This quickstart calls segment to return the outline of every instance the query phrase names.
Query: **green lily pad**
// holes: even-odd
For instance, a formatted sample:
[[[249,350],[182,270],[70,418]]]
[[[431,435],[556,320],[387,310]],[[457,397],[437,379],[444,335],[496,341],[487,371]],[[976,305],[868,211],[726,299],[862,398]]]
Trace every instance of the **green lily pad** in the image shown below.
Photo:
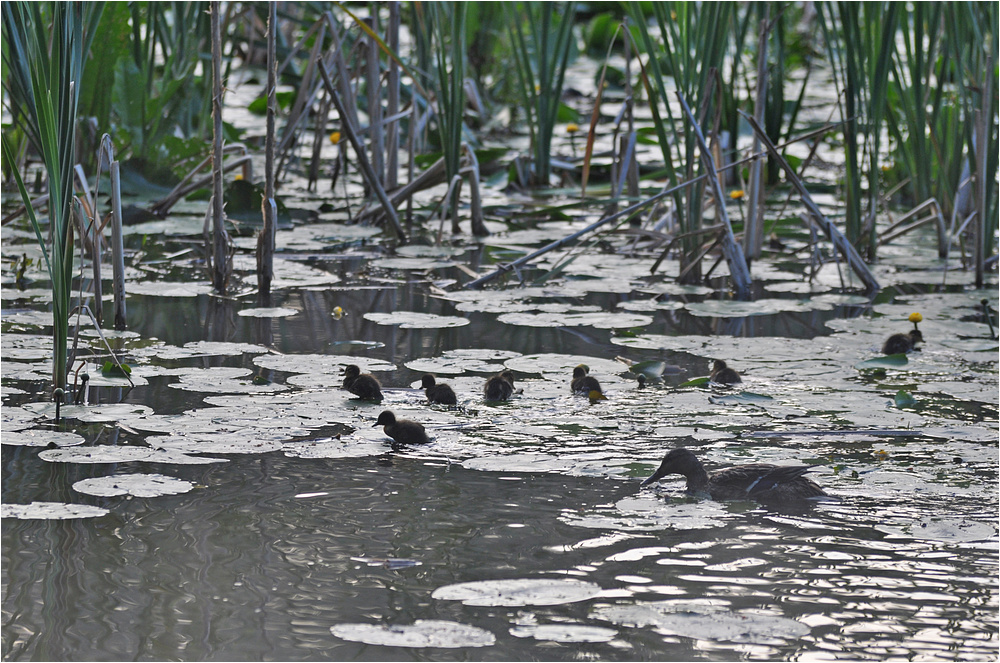
[[[119,365],[109,360],[102,365],[101,370],[102,374],[106,377],[126,377],[130,375],[132,371],[131,367],[124,362]]]
[[[731,403],[748,404],[773,401],[771,396],[749,392],[741,392],[737,394],[710,397],[710,402],[717,404],[727,404]]]
[[[701,386],[706,385],[710,382],[711,378],[707,376],[702,376],[691,379],[680,384],[679,387],[697,386]]]
[[[908,392],[901,389],[894,395],[894,403],[896,407],[905,407],[914,405],[918,401]]]

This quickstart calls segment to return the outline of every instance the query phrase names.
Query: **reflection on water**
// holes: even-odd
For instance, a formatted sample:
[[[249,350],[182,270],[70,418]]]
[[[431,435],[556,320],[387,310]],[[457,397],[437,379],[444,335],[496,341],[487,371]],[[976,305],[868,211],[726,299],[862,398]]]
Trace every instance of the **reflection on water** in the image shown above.
[[[917,521],[932,509],[852,495],[837,503],[790,511],[740,504],[664,500],[663,511],[689,514],[656,529],[632,523],[637,482],[547,474],[509,475],[390,455],[357,459],[305,460],[272,455],[233,458],[229,464],[171,467],[169,473],[203,488],[184,495],[116,502],[112,516],[86,521],[4,521],[4,657],[9,660],[166,659],[467,659],[697,659],[836,657],[883,659],[919,655],[932,658],[986,659],[996,653],[996,543],[915,538],[884,532],[883,508]],[[427,649],[407,653],[334,638],[329,629],[339,623],[406,624],[431,618],[475,625],[496,635],[496,647],[475,650]],[[432,598],[433,590],[453,583],[521,578],[582,580],[602,588],[599,598],[557,605],[479,606]],[[82,472],[73,466],[37,465],[26,450],[4,448],[5,500],[31,499],[24,485],[59,484]],[[622,609],[657,604],[659,618],[635,622]],[[421,564],[399,568],[367,563],[357,557],[410,559]],[[596,627],[618,631],[612,639],[603,632],[525,629],[529,627]],[[682,617],[703,614],[721,630]],[[795,620],[802,632],[763,618]],[[709,524],[689,529],[685,523],[699,519]]]
[[[3,520],[3,657],[7,660],[477,660],[992,659],[997,653],[997,343],[978,338],[984,325],[962,320],[985,293],[954,290],[868,302],[815,283],[816,297],[800,297],[793,277],[758,287],[757,309],[745,310],[706,288],[685,288],[648,275],[648,262],[605,256],[574,261],[570,278],[501,293],[449,293],[389,263],[360,278],[366,262],[355,256],[308,260],[308,268],[282,272],[302,284],[261,305],[296,311],[285,318],[240,316],[258,304],[246,298],[135,296],[129,300],[130,325],[139,337],[121,339],[145,385],[93,388],[85,419],[66,423],[73,436],[8,435],[18,427],[52,428],[42,401],[48,348],[35,311],[4,317],[3,502],[62,502],[105,507],[110,514],[85,520]],[[655,489],[638,489],[669,447],[690,445],[711,468],[754,462],[815,464],[814,479],[839,501],[781,507],[693,500],[674,476]],[[71,489],[78,482],[134,472],[162,475],[194,485],[189,492],[152,498],[87,496]],[[902,367],[856,369],[913,310],[923,310],[926,346]],[[393,454],[374,422],[383,406],[425,423],[433,444]],[[338,388],[346,357],[377,373],[386,389],[383,405],[362,403]],[[714,358],[723,358],[744,375],[743,392],[678,385],[707,371]],[[415,386],[425,369],[436,372],[459,392],[458,408],[429,407]],[[514,370],[522,393],[507,404],[485,404],[481,382],[503,365]],[[570,367],[587,362],[610,399],[594,404],[569,392]],[[398,310],[469,320],[459,328],[404,328],[390,323]],[[639,385],[617,357],[676,365],[660,384]],[[434,591],[466,583],[498,593],[470,601]],[[117,448],[104,464],[65,462],[96,447]],[[567,311],[586,324],[546,328]],[[898,408],[894,394],[911,393],[913,403]],[[178,270],[191,280],[201,271],[193,264]],[[587,591],[558,601],[569,586]],[[426,639],[438,627],[452,639]],[[43,449],[42,438],[66,448]]]

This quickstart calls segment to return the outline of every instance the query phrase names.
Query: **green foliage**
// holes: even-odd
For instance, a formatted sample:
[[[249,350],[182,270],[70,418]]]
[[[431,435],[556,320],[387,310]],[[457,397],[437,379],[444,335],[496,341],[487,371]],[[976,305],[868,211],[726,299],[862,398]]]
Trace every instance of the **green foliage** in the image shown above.
[[[878,207],[881,129],[887,106],[887,83],[894,46],[900,2],[829,2],[816,5],[838,91],[838,102],[843,97],[842,116],[846,153],[846,235],[849,241],[870,259],[874,259],[876,243],[874,216]],[[867,192],[862,191],[862,176],[867,179]],[[862,208],[863,198],[867,198],[867,210]]]
[[[3,58],[7,74],[4,84],[11,101],[15,122],[24,129],[29,141],[41,157],[48,175],[49,193],[49,242],[44,240],[27,191],[16,168],[12,170],[44,257],[52,286],[53,326],[53,387],[65,389],[67,372],[67,343],[73,273],[73,210],[76,119],[80,94],[78,82],[82,81],[85,59],[103,8],[103,3],[61,3],[7,2],[2,5],[4,47]],[[3,141],[4,160],[14,164],[13,150],[4,134]]]
[[[131,374],[132,370],[128,364],[122,363],[119,365],[110,360],[104,362],[101,368],[102,375],[109,377],[127,377]]]
[[[521,100],[527,115],[533,156],[533,175],[535,183],[547,185],[551,174],[551,144],[558,115],[566,69],[576,55],[572,30],[575,16],[575,3],[520,3],[507,4],[508,11],[506,19]]]

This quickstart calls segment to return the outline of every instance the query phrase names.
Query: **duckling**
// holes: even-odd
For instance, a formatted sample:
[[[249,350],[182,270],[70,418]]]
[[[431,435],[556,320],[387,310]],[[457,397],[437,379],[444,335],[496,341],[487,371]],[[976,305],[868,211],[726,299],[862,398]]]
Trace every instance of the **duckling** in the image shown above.
[[[485,384],[484,389],[485,400],[490,401],[508,400],[514,392],[514,377],[512,371],[506,369],[495,375],[489,378]]]
[[[905,334],[899,333],[891,335],[885,342],[882,348],[882,353],[886,355],[905,353],[915,349],[916,344],[923,341],[922,333],[917,328]]]
[[[573,378],[571,382],[571,388],[574,393],[583,394],[589,394],[594,391],[603,394],[601,386],[597,379],[589,375],[589,368],[584,364],[580,364],[573,369]]]
[[[437,383],[433,375],[425,373],[422,377],[422,387],[425,391],[426,396],[429,402],[448,405],[453,405],[457,404],[457,398],[451,386],[441,383]]]
[[[655,482],[669,474],[681,474],[687,478],[687,493],[694,495],[707,495],[716,500],[754,499],[760,501],[790,501],[828,496],[815,482],[803,476],[812,467],[804,465],[780,466],[769,464],[751,464],[732,467],[707,473],[702,464],[690,450],[683,448],[676,448],[667,453],[657,471],[640,485],[645,486]]]
[[[360,399],[381,402],[383,399],[380,382],[372,374],[361,374],[360,369],[357,365],[348,365],[344,370],[343,388],[349,391]]]
[[[393,439],[393,446],[430,443],[422,424],[411,420],[401,419],[397,420],[392,411],[385,410],[379,416],[373,427],[384,426],[384,433]]]
[[[742,381],[738,373],[733,369],[728,367],[725,361],[715,359],[710,377],[710,381],[720,384],[736,384]]]

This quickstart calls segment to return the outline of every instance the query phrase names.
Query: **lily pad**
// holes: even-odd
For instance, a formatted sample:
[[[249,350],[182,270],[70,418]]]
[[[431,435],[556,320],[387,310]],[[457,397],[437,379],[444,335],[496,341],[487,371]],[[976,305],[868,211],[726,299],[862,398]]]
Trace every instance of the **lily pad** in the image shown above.
[[[359,366],[363,372],[391,371],[396,369],[396,365],[383,360],[345,355],[303,354],[287,354],[283,355],[273,354],[254,358],[254,364],[267,369],[292,373],[312,374],[310,373],[339,374],[347,365],[354,364]],[[343,379],[337,379],[337,387]]]
[[[520,356],[518,352],[488,349],[457,349],[444,352],[440,357],[416,359],[405,363],[406,367],[414,371],[438,374],[457,375],[465,372],[488,373],[495,373],[503,369],[503,361]]]
[[[897,391],[894,397],[894,403],[896,407],[908,407],[916,404],[916,399],[909,392],[902,390]]]
[[[736,394],[732,394],[723,396],[710,396],[709,401],[715,404],[750,404],[774,401],[773,397],[767,395],[744,391]]]
[[[82,480],[73,484],[73,490],[86,494],[101,497],[110,497],[124,495],[129,495],[146,498],[186,493],[194,488],[193,483],[179,479],[158,474],[119,474]]]
[[[502,314],[496,319],[506,324],[530,327],[551,327],[555,328],[564,327],[590,326],[602,329],[614,329],[646,326],[653,322],[653,317],[630,313],[598,312],[573,313],[551,312],[512,312]]]
[[[33,429],[18,431],[7,431],[6,426],[0,441],[4,445],[25,446],[45,446],[54,445],[60,447],[76,446],[84,443],[86,438],[68,431],[60,431],[40,429]]]
[[[251,308],[240,310],[237,314],[242,317],[268,318],[289,317],[296,315],[299,311],[295,309],[283,307],[275,308]]]
[[[730,611],[700,604],[664,601],[626,605],[600,606],[591,613],[592,617],[628,627],[653,626],[658,633],[702,640],[718,640],[738,642],[761,643],[769,642],[776,638],[787,639],[797,639],[807,635],[812,631],[806,624],[792,619],[757,611]]]
[[[907,365],[908,359],[906,354],[900,353],[869,359],[855,364],[855,368],[860,369],[885,368],[894,368]]]
[[[330,630],[333,635],[345,640],[383,646],[422,648],[451,648],[492,646],[495,642],[495,636],[490,632],[480,628],[451,621],[437,620],[416,620],[413,624],[400,626],[357,623],[345,623],[332,626]]]
[[[431,329],[459,327],[468,325],[470,321],[466,318],[454,316],[444,316],[426,313],[401,311],[392,313],[364,313],[364,318],[381,325],[397,325],[401,328]]]
[[[195,297],[210,294],[212,290],[212,286],[202,282],[182,283],[163,281],[139,281],[127,283],[126,290],[129,296],[138,295],[169,297]]]
[[[691,379],[680,384],[679,387],[697,386],[701,386],[706,385],[710,382],[711,378],[707,376],[702,376]]]
[[[515,637],[524,638],[530,637],[543,641],[568,643],[583,642],[598,643],[612,641],[619,633],[614,629],[591,626],[568,624],[547,624],[545,625],[536,625],[516,626],[509,629],[510,634]]]
[[[571,579],[512,579],[510,580],[486,580],[446,585],[435,590],[430,597],[441,600],[460,600],[464,605],[477,606],[500,606],[557,605],[588,600],[599,595],[602,591],[599,585],[588,582]]]
[[[38,457],[43,460],[51,462],[64,462],[90,464],[99,463],[118,463],[144,461],[149,460],[155,451],[146,447],[130,447],[103,445],[81,448],[51,449],[40,452]]]
[[[33,502],[29,504],[17,504],[5,503],[0,506],[0,518],[59,520],[100,517],[111,512],[107,509],[94,506],[56,502]]]

